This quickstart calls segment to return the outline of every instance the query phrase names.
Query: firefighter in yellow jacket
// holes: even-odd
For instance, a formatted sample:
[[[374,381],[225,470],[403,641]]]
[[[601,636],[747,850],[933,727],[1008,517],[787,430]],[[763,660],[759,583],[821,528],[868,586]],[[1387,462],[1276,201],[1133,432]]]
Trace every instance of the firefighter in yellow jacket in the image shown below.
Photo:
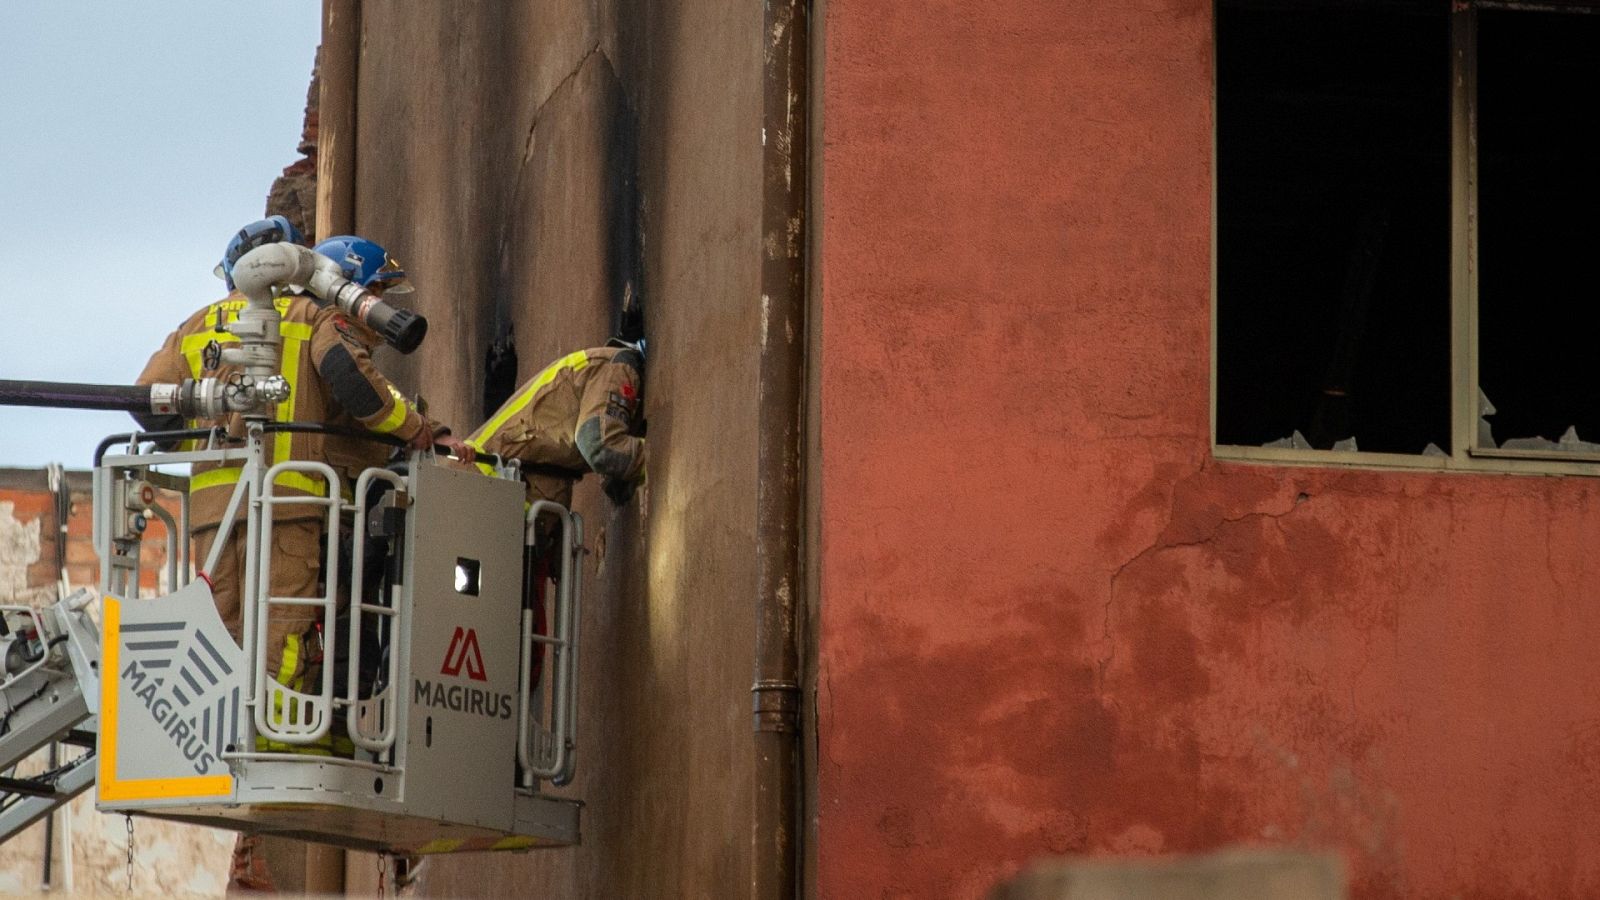
[[[642,414],[644,343],[614,338],[604,347],[580,350],[559,358],[521,386],[466,442],[469,449],[519,461],[528,501],[550,500],[570,509],[573,483],[591,471],[601,474],[604,493],[617,505],[625,504],[645,477],[647,457]],[[560,569],[545,543],[555,538],[553,517],[542,517],[537,524],[541,546],[526,564],[534,568],[534,631],[545,635],[544,584]],[[530,685],[537,685],[542,675],[543,644],[536,645],[530,668]],[[479,465],[486,474],[494,474],[488,465]]]
[[[570,507],[572,483],[591,470],[602,476],[604,493],[616,504],[626,503],[645,476],[647,456],[642,430],[643,344],[614,339],[607,346],[577,351],[556,360],[523,385],[466,442],[471,449],[521,461],[528,502],[544,499]]]
[[[374,366],[369,353],[382,341],[369,327],[303,295],[276,298],[283,347],[281,373],[291,386],[291,396],[270,411],[272,420],[322,423],[395,436],[418,449],[430,448],[436,440],[464,455],[466,446],[420,412]],[[235,292],[201,309],[176,329],[147,363],[138,383],[177,383],[187,378],[228,377],[235,370],[218,359],[220,346],[237,340],[215,327],[235,321],[247,302]],[[320,596],[324,509],[290,503],[275,507],[269,593],[281,597]],[[375,442],[326,434],[278,432],[268,435],[269,466],[290,459],[326,462],[342,475],[346,490],[363,468],[385,463],[389,448]],[[191,527],[201,565],[208,559],[228,503],[242,470],[238,464],[196,463],[191,479]],[[297,687],[308,660],[303,638],[318,614],[313,606],[275,606],[267,630],[267,671],[281,683]],[[403,285],[404,274],[378,245],[355,236],[328,239],[313,249],[341,263],[345,276],[378,294]],[[242,633],[241,586],[245,552],[243,515],[238,515],[209,579],[220,616],[236,642]],[[231,263],[254,247],[282,240],[298,242],[299,234],[282,216],[247,225],[230,243],[221,267],[231,289]],[[235,439],[246,435],[244,417],[232,414],[215,420],[185,422],[140,417],[146,429],[221,427]],[[319,477],[286,471],[275,478],[274,490],[278,495],[327,496],[328,486]]]

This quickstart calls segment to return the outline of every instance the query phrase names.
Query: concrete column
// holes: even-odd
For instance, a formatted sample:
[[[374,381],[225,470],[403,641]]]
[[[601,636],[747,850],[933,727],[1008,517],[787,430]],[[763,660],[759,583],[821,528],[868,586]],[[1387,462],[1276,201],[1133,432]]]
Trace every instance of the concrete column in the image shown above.
[[[323,0],[317,175],[317,240],[354,231],[355,206],[357,73],[360,48],[360,0]],[[315,844],[307,845],[305,857],[305,888],[310,894],[341,895],[345,893],[345,852],[338,848]]]
[[[321,55],[316,216],[318,239],[352,232],[355,226],[356,126],[357,75],[361,32],[359,0],[324,0]]]

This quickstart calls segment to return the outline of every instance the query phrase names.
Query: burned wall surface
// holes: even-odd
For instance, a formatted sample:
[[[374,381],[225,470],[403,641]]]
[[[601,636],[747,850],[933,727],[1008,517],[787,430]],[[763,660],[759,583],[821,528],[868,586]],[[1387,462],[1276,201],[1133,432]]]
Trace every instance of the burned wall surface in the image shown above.
[[[511,337],[523,381],[561,354],[605,341],[629,285],[644,301],[649,350],[645,390],[651,459],[647,484],[631,506],[616,510],[586,481],[575,496],[588,528],[577,779],[564,793],[584,800],[582,847],[525,854],[431,859],[418,889],[426,895],[534,895],[607,898],[717,896],[748,880],[751,758],[749,724],[753,584],[755,341],[759,312],[760,8],[725,0],[649,4],[636,0],[573,4],[544,0],[467,6],[364,1],[357,106],[357,230],[388,245],[411,275],[431,334],[415,356],[381,361],[429,402],[431,414],[465,433],[483,420],[484,364],[492,343]],[[353,891],[372,870],[369,858],[348,864]]]
[[[977,897],[1033,856],[1183,853],[1239,842],[1337,849],[1348,863],[1354,897],[1600,895],[1600,701],[1591,672],[1600,631],[1599,480],[1242,465],[1212,458],[1209,416],[1213,159],[1212,5],[1202,0],[892,4],[829,0],[826,30],[821,280],[822,600],[819,688],[819,897]]]

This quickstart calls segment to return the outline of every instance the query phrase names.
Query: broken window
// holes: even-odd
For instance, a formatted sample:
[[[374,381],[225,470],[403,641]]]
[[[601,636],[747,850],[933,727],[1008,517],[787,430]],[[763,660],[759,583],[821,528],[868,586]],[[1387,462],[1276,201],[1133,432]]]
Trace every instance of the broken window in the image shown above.
[[[1224,2],[1217,7],[1217,442],[1261,446],[1299,433],[1309,446],[1390,452],[1421,453],[1430,444],[1450,449],[1450,122],[1448,9],[1442,5]]]
[[[1600,321],[1600,291],[1592,263],[1600,243],[1600,172],[1588,129],[1600,104],[1600,16],[1499,9],[1481,11],[1476,28],[1478,268],[1477,288],[1479,385],[1497,412],[1489,417],[1495,446],[1600,451]]]
[[[1600,309],[1582,269],[1586,250],[1600,244],[1600,227],[1582,215],[1600,196],[1600,169],[1586,163],[1585,127],[1600,91],[1600,16],[1586,14],[1595,3],[1415,0],[1219,0],[1216,10],[1217,158],[1216,443],[1453,456],[1600,453],[1600,372],[1590,373],[1588,348],[1600,330]]]

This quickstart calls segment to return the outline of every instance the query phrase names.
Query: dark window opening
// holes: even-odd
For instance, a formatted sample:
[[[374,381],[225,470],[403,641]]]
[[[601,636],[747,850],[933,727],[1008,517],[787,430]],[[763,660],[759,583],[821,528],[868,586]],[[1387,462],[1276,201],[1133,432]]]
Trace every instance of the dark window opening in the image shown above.
[[[492,417],[504,402],[510,399],[517,386],[518,363],[513,331],[508,327],[504,335],[492,343],[485,360],[485,375],[480,419],[486,420]]]
[[[1217,7],[1217,441],[1225,445],[1282,444],[1298,431],[1310,446],[1384,452],[1450,451],[1451,68],[1448,4],[1283,4],[1222,0]]]
[[[1480,10],[1477,41],[1479,266],[1478,284],[1479,384],[1496,413],[1488,418],[1496,444],[1527,447],[1560,440],[1571,428],[1582,442],[1600,443],[1600,370],[1594,363],[1600,316],[1592,256],[1600,245],[1600,224],[1593,212],[1600,207],[1600,172],[1589,130],[1600,100],[1600,16],[1534,12]]]

